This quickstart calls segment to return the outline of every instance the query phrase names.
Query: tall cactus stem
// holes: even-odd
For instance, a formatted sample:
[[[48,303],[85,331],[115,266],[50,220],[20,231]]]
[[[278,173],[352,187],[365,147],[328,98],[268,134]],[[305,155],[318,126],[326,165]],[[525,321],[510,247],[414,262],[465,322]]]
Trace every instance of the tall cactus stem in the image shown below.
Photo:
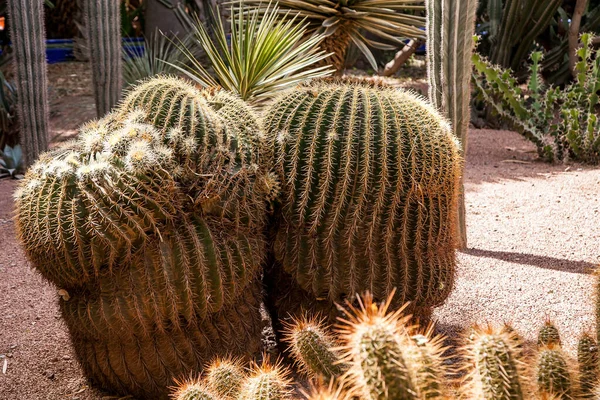
[[[101,117],[107,113],[116,105],[120,98],[123,85],[122,68],[120,2],[113,0],[85,0],[84,5],[87,33],[92,69],[92,79],[93,83],[97,116]]]
[[[477,0],[426,0],[427,20],[427,45],[429,93],[430,99],[437,108],[445,113],[451,123],[455,136],[460,140],[463,156],[467,152],[467,138],[470,114],[470,98],[471,56],[473,48],[473,38],[477,5]],[[458,211],[459,243],[460,248],[466,248],[467,243],[463,177],[461,177]]]
[[[19,120],[22,147],[24,151],[24,160],[26,165],[30,165],[48,148],[49,134],[48,120],[49,108],[47,88],[47,73],[45,44],[44,9],[44,2],[40,0],[31,1],[25,0],[9,0],[7,4],[10,23],[10,32],[13,48],[15,71],[15,78],[17,93],[17,112]]]

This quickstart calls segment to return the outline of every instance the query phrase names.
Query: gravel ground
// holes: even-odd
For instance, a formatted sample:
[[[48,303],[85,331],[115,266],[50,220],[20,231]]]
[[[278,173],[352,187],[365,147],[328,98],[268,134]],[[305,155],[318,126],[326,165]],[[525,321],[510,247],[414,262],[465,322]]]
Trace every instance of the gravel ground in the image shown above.
[[[593,277],[591,273],[600,262],[600,170],[576,165],[550,165],[535,161],[534,147],[513,133],[504,131],[471,130],[465,185],[468,228],[468,249],[459,254],[458,278],[453,292],[445,304],[434,313],[441,331],[451,336],[473,323],[510,322],[527,341],[535,340],[537,331],[547,317],[554,321],[564,337],[565,346],[573,355],[579,334],[594,327],[593,302]]]

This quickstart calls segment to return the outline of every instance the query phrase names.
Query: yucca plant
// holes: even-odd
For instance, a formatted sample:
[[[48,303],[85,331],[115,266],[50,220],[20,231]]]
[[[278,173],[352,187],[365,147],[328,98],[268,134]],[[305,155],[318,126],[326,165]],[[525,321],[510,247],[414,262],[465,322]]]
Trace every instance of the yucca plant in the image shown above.
[[[343,69],[345,56],[350,44],[354,43],[366,57],[374,69],[378,69],[377,63],[370,49],[394,50],[398,47],[390,43],[396,43],[400,46],[402,37],[417,38],[424,38],[425,17],[418,15],[425,10],[422,0],[278,0],[277,4],[281,15],[305,18],[308,23],[308,33],[322,34],[325,38],[321,46],[324,50],[333,54],[327,61],[340,73]],[[246,0],[245,4],[247,9],[257,11],[261,14],[268,12],[269,7],[260,0]],[[373,37],[379,38],[374,41]]]
[[[131,54],[131,50],[123,49],[123,75],[126,86],[132,85],[146,78],[161,74],[175,74],[178,70],[171,64],[176,64],[183,60],[184,56],[178,47],[165,35],[161,32],[157,30],[151,37],[145,39],[145,51],[141,54]],[[184,43],[191,43],[190,38],[184,38]]]
[[[318,35],[305,39],[308,26],[297,18],[284,21],[277,18],[280,11],[277,7],[268,7],[264,15],[244,13],[242,9],[231,7],[231,35],[229,39],[220,15],[217,16],[213,34],[214,40],[198,18],[192,26],[194,38],[207,55],[215,75],[208,72],[189,45],[179,42],[177,46],[185,55],[186,63],[166,63],[174,66],[200,85],[206,87],[219,86],[227,90],[238,94],[242,99],[255,104],[263,102],[275,93],[307,80],[330,75],[332,71],[328,66],[314,66],[314,64],[326,58],[327,54],[318,47],[322,37]]]

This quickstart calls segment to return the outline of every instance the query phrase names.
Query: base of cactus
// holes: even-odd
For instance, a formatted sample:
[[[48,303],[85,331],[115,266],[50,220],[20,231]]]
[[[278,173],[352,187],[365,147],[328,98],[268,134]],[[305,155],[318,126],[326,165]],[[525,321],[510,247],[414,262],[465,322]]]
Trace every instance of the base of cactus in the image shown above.
[[[192,326],[177,327],[167,324],[161,330],[157,329],[150,334],[137,332],[135,326],[131,327],[131,335],[120,335],[110,334],[105,336],[91,335],[79,325],[80,319],[73,317],[61,303],[61,311],[70,333],[73,346],[80,365],[93,386],[120,395],[132,395],[136,398],[151,399],[167,399],[175,379],[188,378],[191,373],[198,374],[215,356],[225,354],[249,359],[258,355],[262,349],[261,333],[263,324],[260,313],[261,288],[258,282],[250,287],[233,305]]]
[[[342,299],[336,303],[328,299],[319,299],[299,286],[292,276],[284,271],[271,254],[268,260],[263,279],[265,288],[265,305],[271,317],[278,347],[281,353],[292,360],[288,351],[288,343],[283,341],[283,334],[285,325],[294,319],[305,315],[312,316],[318,315],[327,324],[332,326],[338,323],[338,318],[345,316],[341,308],[346,308],[344,303],[346,299]],[[414,322],[418,322],[422,326],[426,326],[431,322],[433,307],[409,307],[405,309],[407,314],[411,314]],[[351,303],[358,307],[356,296]],[[400,305],[392,305],[391,310],[397,309]],[[384,301],[387,299],[376,299],[376,301]]]

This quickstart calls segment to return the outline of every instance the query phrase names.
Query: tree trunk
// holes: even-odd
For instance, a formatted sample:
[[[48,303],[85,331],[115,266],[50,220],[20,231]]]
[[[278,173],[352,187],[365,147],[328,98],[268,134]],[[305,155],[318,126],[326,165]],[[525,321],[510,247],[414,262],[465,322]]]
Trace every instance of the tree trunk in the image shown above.
[[[158,29],[165,34],[183,38],[187,33],[182,22],[177,16],[177,8],[184,9],[184,0],[145,0],[145,22],[144,33],[147,38],[151,38]]]
[[[401,50],[397,52],[393,60],[392,60],[386,64],[384,69],[381,74],[383,76],[389,76],[394,75],[409,58],[414,54],[416,50],[423,42],[411,39]]]
[[[579,34],[581,19],[585,11],[587,4],[588,0],[577,0],[577,2],[572,16],[568,34],[568,40],[569,48],[568,52],[569,58],[569,68],[574,78],[576,76],[575,67],[578,59],[577,54],[577,50],[579,46]]]

